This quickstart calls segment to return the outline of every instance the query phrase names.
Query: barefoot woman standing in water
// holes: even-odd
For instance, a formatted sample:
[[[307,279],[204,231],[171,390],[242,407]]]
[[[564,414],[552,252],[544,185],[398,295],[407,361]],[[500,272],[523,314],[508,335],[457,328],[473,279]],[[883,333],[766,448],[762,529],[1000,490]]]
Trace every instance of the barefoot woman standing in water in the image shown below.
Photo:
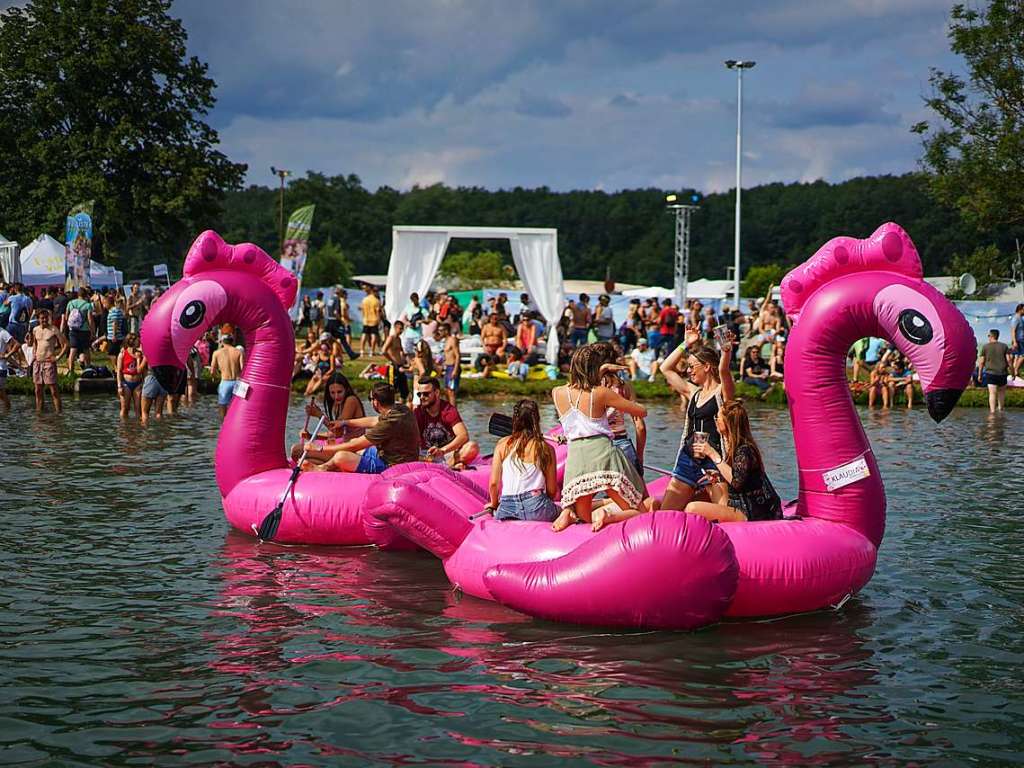
[[[563,510],[552,526],[555,531],[561,531],[577,520],[591,522],[595,531],[611,520],[606,509],[593,510],[593,496],[604,491],[617,505],[616,522],[643,512],[644,485],[635,468],[612,442],[613,434],[606,413],[610,407],[634,416],[646,417],[646,408],[624,398],[601,384],[603,356],[591,346],[585,346],[575,351],[570,365],[568,385],[553,389],[552,398],[569,445],[561,501]]]

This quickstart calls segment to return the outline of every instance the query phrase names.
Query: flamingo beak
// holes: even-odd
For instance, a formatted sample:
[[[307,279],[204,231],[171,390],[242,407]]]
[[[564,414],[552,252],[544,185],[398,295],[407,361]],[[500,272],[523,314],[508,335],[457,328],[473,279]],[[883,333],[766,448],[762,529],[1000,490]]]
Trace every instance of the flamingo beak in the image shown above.
[[[926,393],[925,398],[928,412],[931,417],[937,424],[946,418],[956,405],[963,391],[955,389],[941,389]]]

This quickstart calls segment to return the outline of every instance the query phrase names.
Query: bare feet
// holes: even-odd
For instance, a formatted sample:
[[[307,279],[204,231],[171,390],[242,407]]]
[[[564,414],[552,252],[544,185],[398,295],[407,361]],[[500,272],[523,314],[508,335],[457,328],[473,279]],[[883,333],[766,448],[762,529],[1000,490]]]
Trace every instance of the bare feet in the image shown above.
[[[572,508],[563,508],[563,509],[559,516],[552,524],[552,531],[559,532],[567,528],[575,522],[575,515]]]
[[[592,510],[592,531],[597,532],[601,530],[607,522],[610,522],[611,513],[605,506],[601,506]]]

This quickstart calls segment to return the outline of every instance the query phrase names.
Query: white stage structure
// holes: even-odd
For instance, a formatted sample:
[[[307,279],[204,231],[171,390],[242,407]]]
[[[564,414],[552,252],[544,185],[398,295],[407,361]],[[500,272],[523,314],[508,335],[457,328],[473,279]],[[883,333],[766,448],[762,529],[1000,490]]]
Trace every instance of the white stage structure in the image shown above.
[[[0,235],[0,274],[0,278],[5,282],[21,282],[20,251],[20,245],[16,242],[7,240],[3,235]]]
[[[386,285],[385,309],[388,319],[398,318],[411,293],[415,292],[422,296],[426,293],[439,269],[450,240],[454,238],[479,239],[509,239],[514,264],[525,289],[548,325],[547,360],[556,363],[559,346],[556,327],[564,306],[563,278],[557,251],[557,230],[552,228],[453,227],[433,226],[393,226],[393,244]]]

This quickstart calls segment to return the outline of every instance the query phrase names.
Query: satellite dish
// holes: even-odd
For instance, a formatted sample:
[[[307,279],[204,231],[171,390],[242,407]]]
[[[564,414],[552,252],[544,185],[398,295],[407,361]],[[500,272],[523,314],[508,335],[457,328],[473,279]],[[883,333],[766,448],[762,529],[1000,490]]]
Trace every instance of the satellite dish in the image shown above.
[[[977,289],[977,283],[975,277],[969,273],[965,273],[959,277],[959,287],[965,295],[971,295],[975,293]]]

